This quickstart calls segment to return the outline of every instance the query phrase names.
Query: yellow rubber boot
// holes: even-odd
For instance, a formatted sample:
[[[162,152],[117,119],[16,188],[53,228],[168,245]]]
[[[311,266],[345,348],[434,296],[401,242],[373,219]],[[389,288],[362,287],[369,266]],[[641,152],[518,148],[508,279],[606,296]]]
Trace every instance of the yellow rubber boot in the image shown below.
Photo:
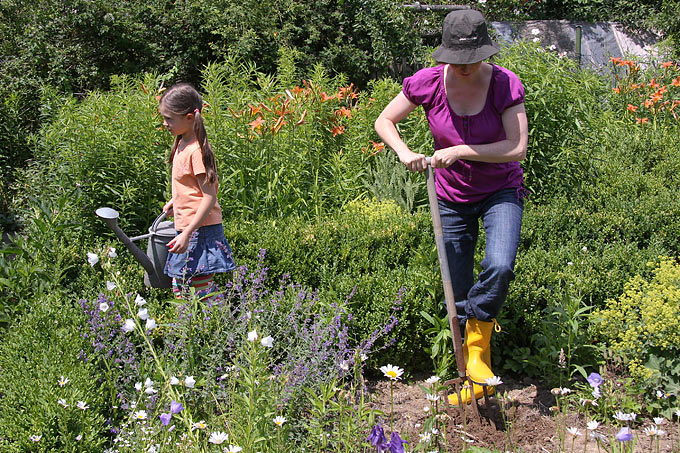
[[[494,377],[491,367],[490,340],[492,332],[495,326],[496,331],[500,331],[500,327],[496,321],[490,322],[483,322],[472,318],[467,320],[466,329],[466,338],[463,347],[464,360],[466,361],[466,370],[467,374],[474,382],[485,383],[488,378]],[[461,392],[461,396],[463,403],[467,404],[471,402],[470,388],[464,388]],[[483,385],[473,385],[473,391],[475,399],[481,398],[484,394]],[[448,396],[449,404],[458,405],[458,398],[456,394],[452,394]],[[487,395],[494,394],[494,387],[487,386]]]

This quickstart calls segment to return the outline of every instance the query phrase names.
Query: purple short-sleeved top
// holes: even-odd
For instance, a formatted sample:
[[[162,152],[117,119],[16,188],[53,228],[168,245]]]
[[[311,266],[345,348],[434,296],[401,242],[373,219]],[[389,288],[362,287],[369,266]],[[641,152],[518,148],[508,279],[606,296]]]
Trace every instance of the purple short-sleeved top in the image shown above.
[[[473,145],[495,143],[506,138],[501,116],[505,108],[524,103],[524,88],[518,77],[511,71],[494,64],[485,104],[482,110],[474,115],[460,116],[455,113],[448,102],[444,84],[444,64],[434,67],[422,69],[404,80],[403,91],[408,100],[417,105],[423,105],[434,141],[435,150],[463,144]],[[518,162],[496,163],[459,160],[447,168],[435,170],[436,195],[441,199],[458,203],[472,203],[482,200],[491,194],[503,189],[523,187],[523,172]]]

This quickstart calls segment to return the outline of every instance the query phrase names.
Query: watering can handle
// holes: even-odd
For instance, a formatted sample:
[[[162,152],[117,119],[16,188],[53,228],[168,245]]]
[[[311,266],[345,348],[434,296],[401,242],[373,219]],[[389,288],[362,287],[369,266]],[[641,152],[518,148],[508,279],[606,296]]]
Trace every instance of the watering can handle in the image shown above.
[[[431,166],[431,159],[433,159],[429,156],[426,156],[426,162],[427,166]]]
[[[157,230],[158,226],[167,216],[167,213],[168,212],[164,211],[155,219],[150,228],[150,232],[154,232]]]

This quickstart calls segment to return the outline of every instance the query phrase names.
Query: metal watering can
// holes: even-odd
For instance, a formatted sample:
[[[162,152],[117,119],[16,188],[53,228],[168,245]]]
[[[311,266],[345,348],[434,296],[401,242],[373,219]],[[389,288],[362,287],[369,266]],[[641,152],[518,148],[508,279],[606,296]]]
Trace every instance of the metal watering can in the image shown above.
[[[145,270],[144,282],[146,286],[157,288],[171,288],[173,279],[163,273],[168,253],[167,243],[176,236],[173,221],[164,221],[168,213],[164,212],[157,217],[149,228],[149,233],[131,238],[126,235],[117,224],[119,214],[114,208],[102,207],[95,211],[96,215],[101,218],[114,232]],[[134,241],[148,238],[148,244],[146,254],[134,244]]]

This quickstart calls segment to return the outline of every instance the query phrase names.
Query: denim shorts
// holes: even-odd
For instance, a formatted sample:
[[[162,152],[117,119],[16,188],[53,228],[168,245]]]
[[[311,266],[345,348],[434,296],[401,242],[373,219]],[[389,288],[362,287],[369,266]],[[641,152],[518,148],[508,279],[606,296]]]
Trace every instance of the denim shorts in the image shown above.
[[[198,275],[229,272],[236,268],[230,246],[224,235],[223,226],[219,224],[204,226],[195,231],[190,239],[187,249],[184,253],[169,253],[163,273],[171,277],[185,279]]]

